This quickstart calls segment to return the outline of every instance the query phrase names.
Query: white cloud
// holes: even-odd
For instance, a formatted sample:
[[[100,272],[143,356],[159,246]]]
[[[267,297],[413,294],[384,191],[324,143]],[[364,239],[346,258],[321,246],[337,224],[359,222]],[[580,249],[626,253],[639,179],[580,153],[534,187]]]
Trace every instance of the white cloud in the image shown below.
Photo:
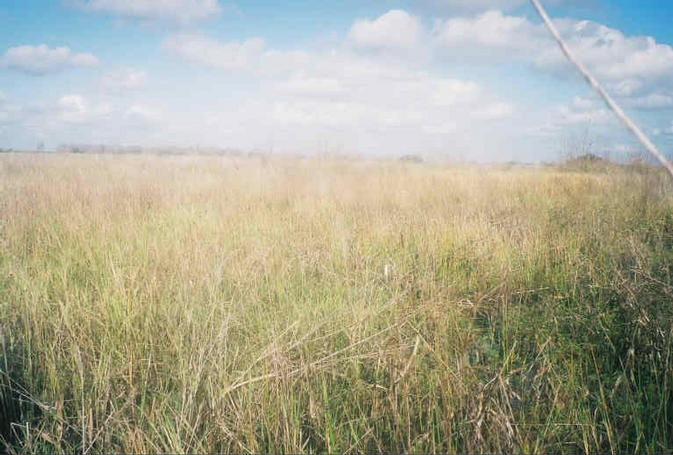
[[[77,4],[82,8],[89,11],[111,13],[121,16],[144,20],[160,20],[171,21],[185,24],[204,20],[220,14],[222,8],[217,0],[80,0]]]
[[[525,60],[543,69],[554,70],[568,67],[565,59],[542,25],[533,23],[523,17],[505,15],[499,11],[489,11],[474,17],[456,17],[439,23],[434,29],[438,47],[445,57],[465,56],[490,59],[496,56],[509,60]],[[578,21],[563,19],[555,21],[571,48],[599,78],[610,83],[621,94],[631,95],[642,88],[644,81],[673,75],[673,47],[658,43],[651,37],[628,37],[619,31],[590,21]]]
[[[66,123],[77,124],[86,124],[101,120],[111,113],[112,109],[108,104],[99,104],[93,105],[86,100],[81,94],[68,94],[59,98],[55,109],[47,108],[46,112],[47,116],[53,114],[53,119]]]
[[[507,118],[511,116],[514,112],[514,107],[508,103],[499,102],[497,103],[493,103],[477,109],[472,113],[472,117],[476,119],[483,120],[499,120]]]
[[[545,46],[546,36],[543,27],[529,22],[526,18],[506,15],[499,11],[489,11],[475,17],[455,17],[436,24],[434,33],[439,52],[446,57],[466,57],[490,59],[496,58],[510,60],[517,58],[530,59]]]
[[[279,51],[267,48],[262,38],[253,38],[242,41],[222,42],[197,34],[181,34],[170,36],[164,41],[164,48],[190,61],[221,70],[245,72],[269,77],[306,71],[310,76],[289,82],[288,90],[298,92],[301,84],[306,84],[306,93],[320,91],[335,93],[344,87],[336,88],[331,73],[347,71],[339,65],[347,65],[352,78],[362,77],[367,73],[376,74],[383,63],[371,50],[404,50],[406,56],[428,52],[440,60],[454,60],[460,62],[477,59],[489,63],[520,61],[555,74],[575,74],[542,24],[536,24],[524,17],[506,15],[499,11],[490,11],[471,17],[456,17],[437,22],[431,30],[424,30],[419,19],[401,10],[392,10],[373,20],[356,20],[348,33],[343,47],[331,50],[320,59],[305,51]],[[666,103],[662,96],[653,96],[655,87],[661,84],[673,86],[673,47],[657,43],[650,37],[627,37],[620,32],[592,22],[563,19],[556,22],[571,46],[598,78],[617,96],[634,98],[631,106],[652,108]],[[412,67],[424,64],[410,57],[399,63]],[[363,58],[356,61],[350,53],[362,53]]]
[[[430,99],[432,103],[438,106],[449,106],[459,104],[464,104],[474,102],[482,95],[482,90],[480,86],[474,82],[470,81],[465,81],[453,79],[440,79],[435,81],[430,84],[432,92]]]
[[[666,109],[673,108],[673,96],[669,94],[659,93],[651,93],[647,95],[627,99],[627,105],[634,108],[654,110],[659,109]]]
[[[447,10],[451,11],[456,10],[466,10],[470,11],[489,10],[506,10],[518,7],[527,4],[529,0],[416,0],[422,5],[427,6],[439,11]],[[572,3],[586,6],[594,0],[545,0],[545,5],[557,5],[561,3]]]
[[[161,113],[157,110],[149,106],[140,104],[135,104],[126,109],[122,117],[133,124],[154,124],[162,119]]]
[[[634,36],[625,36],[622,32],[591,21],[577,21],[568,19],[554,21],[570,47],[601,82],[615,95],[626,99],[628,106],[646,109],[669,107],[671,103],[671,95],[660,90],[673,91],[673,47],[656,42],[652,37]],[[474,17],[456,17],[436,23],[434,30],[435,44],[439,58],[447,59],[476,59],[491,63],[517,61],[526,62],[537,68],[556,74],[574,74],[574,71],[542,25],[534,23],[523,17],[505,15],[499,11],[489,11]]]
[[[180,35],[169,37],[164,43],[165,49],[191,61],[221,73],[223,78],[230,74],[244,72],[254,84],[254,92],[247,93],[244,99],[232,104],[232,111],[208,114],[209,136],[221,135],[219,143],[239,145],[260,136],[260,131],[272,132],[276,146],[309,152],[315,149],[315,138],[345,145],[356,150],[377,153],[442,147],[448,137],[453,145],[457,135],[464,137],[488,124],[489,135],[495,142],[500,135],[494,121],[508,121],[514,112],[513,105],[498,98],[474,81],[439,76],[414,68],[403,61],[387,59],[384,55],[359,52],[349,37],[346,45],[312,52],[302,51],[281,51],[265,47],[262,40],[256,39],[240,42],[222,42],[200,35]],[[479,148],[480,140],[473,140],[466,147]]]
[[[497,11],[439,21],[432,27],[424,27],[419,19],[403,11],[394,10],[374,19],[356,20],[342,41],[314,42],[311,47],[298,50],[277,49],[260,38],[225,42],[204,34],[182,33],[167,36],[162,45],[165,51],[203,68],[190,68],[200,82],[216,81],[213,87],[199,87],[189,93],[191,78],[176,73],[176,82],[194,102],[184,103],[185,98],[168,96],[157,107],[140,90],[126,94],[123,100],[104,90],[98,94],[102,101],[80,95],[67,95],[41,109],[22,110],[26,125],[44,125],[47,136],[83,141],[89,136],[96,144],[110,137],[151,145],[171,143],[189,145],[196,144],[246,148],[262,147],[311,153],[319,143],[342,144],[345,151],[383,154],[457,150],[469,157],[492,159],[499,153],[506,159],[530,155],[569,131],[592,125],[592,131],[618,130],[612,115],[595,99],[577,98],[565,106],[553,106],[543,100],[522,106],[508,93],[494,94],[488,86],[466,77],[456,77],[451,64],[479,61],[489,65],[488,71],[498,71],[498,62],[526,64],[564,78],[572,71],[544,27],[523,17],[509,16]],[[659,62],[642,71],[627,70],[630,60],[666,59],[668,46],[633,38],[592,23],[564,20],[556,22],[583,58],[591,68],[630,107],[661,109],[670,104],[673,85],[667,81],[667,64]],[[101,85],[112,90],[136,89],[146,84],[148,75],[135,69],[124,69],[103,75]],[[421,60],[415,56],[427,51]],[[532,83],[531,90],[541,91]]]
[[[114,91],[136,90],[144,87],[147,82],[147,73],[143,71],[137,70],[130,68],[123,69],[107,73],[102,76],[101,82],[104,88]]]
[[[3,66],[36,75],[42,75],[47,73],[59,71],[67,67],[87,67],[96,66],[99,62],[95,56],[89,53],[74,53],[67,47],[49,48],[45,43],[37,46],[27,45],[23,45],[9,48],[4,54],[1,61]]]
[[[338,78],[330,77],[315,77],[301,73],[292,75],[288,81],[282,83],[278,90],[294,95],[312,97],[335,96],[345,95],[346,90],[342,82]]]
[[[469,117],[480,118],[483,106],[490,107],[489,97],[481,93],[475,97],[474,92],[481,92],[474,83],[439,79],[426,75],[419,75],[416,81],[395,80],[381,81],[366,78],[359,81],[359,88],[354,88],[338,97],[328,98],[322,97],[288,96],[284,93],[277,93],[272,90],[264,93],[265,97],[274,102],[273,113],[273,120],[284,126],[290,125],[335,128],[349,128],[373,130],[386,130],[398,128],[420,128],[427,122],[435,122],[437,118],[452,119],[456,123],[464,124]],[[441,103],[434,103],[437,88],[441,89],[445,98]],[[454,92],[449,96],[446,87],[454,87]]]
[[[610,88],[613,93],[617,96],[622,96],[627,97],[632,96],[643,91],[645,85],[642,80],[632,79],[625,79],[618,82],[611,83]]]
[[[580,96],[574,96],[571,107],[576,110],[587,111],[591,110],[596,108],[596,104],[595,100],[591,100]]]
[[[574,125],[581,124],[602,125],[614,122],[615,118],[613,113],[602,106],[599,102],[578,96],[574,98],[572,103],[567,106],[560,106],[557,110],[557,121],[559,125]]]
[[[373,115],[381,116],[377,110],[363,103],[337,102],[332,103],[324,102],[304,102],[296,101],[278,103],[274,106],[273,115],[273,120],[282,126],[325,127],[333,128],[342,127],[350,127],[374,120]]]
[[[39,100],[29,103],[0,105],[0,139],[6,140],[2,128],[13,133],[9,139],[23,138],[23,145],[9,144],[15,147],[33,147],[36,141],[44,141],[50,149],[63,144],[104,144],[111,145],[123,143],[141,143],[159,132],[158,125],[164,119],[160,109],[139,103],[129,105],[119,102],[119,99],[92,98],[79,93],[70,93],[51,99]]]
[[[444,122],[436,123],[430,123],[422,125],[421,130],[424,133],[434,135],[440,135],[444,136],[449,135],[455,133],[459,129],[458,125],[454,122],[448,122]]]
[[[543,25],[532,21],[523,16],[508,15],[497,9],[493,9],[473,16],[456,16],[436,21],[431,30],[425,31],[419,19],[401,10],[392,10],[374,20],[357,19],[347,34],[347,42],[355,49],[407,49],[413,53],[430,52],[440,59],[461,61],[480,60],[490,64],[516,61],[529,63],[539,69],[558,74],[574,72]],[[656,84],[666,84],[673,89],[673,47],[646,36],[627,36],[618,30],[587,20],[562,19],[554,21],[571,48],[589,68],[616,96],[631,97],[651,95]],[[476,8],[502,8],[524,1],[470,0],[436,0],[448,6],[472,6]]]
[[[13,102],[2,92],[0,92],[0,127],[5,128],[11,123],[15,122],[22,109]]]
[[[0,127],[4,127],[4,123],[9,119],[9,114],[6,109],[6,106],[7,98],[4,94],[4,93],[0,91]]]
[[[619,143],[613,146],[614,151],[624,156],[628,156],[638,152],[642,153],[642,149],[632,144]]]
[[[356,21],[351,27],[348,33],[348,40],[353,46],[363,49],[381,50],[392,49],[409,49],[414,47],[421,41],[422,35],[422,26],[420,21],[417,17],[413,16],[402,10],[391,10],[374,20],[362,19]]]
[[[429,0],[437,6],[442,6],[465,9],[504,9],[522,5],[527,0]]]
[[[657,43],[652,37],[635,36],[627,37],[620,31],[589,21],[579,21],[565,20],[560,22],[564,35],[568,37],[568,44],[574,50],[599,78],[612,84],[623,84],[630,81],[648,82],[673,75],[673,48],[669,45]],[[558,64],[559,57],[553,58],[547,55],[539,63],[543,66],[547,64]]]
[[[82,113],[86,111],[86,108],[84,98],[80,95],[64,95],[59,99],[58,104],[65,112]]]
[[[164,40],[163,47],[168,50],[187,60],[207,66],[227,70],[234,70],[251,71],[257,68],[265,46],[264,39],[254,38],[239,42],[233,42],[223,43],[201,35],[187,34],[179,34],[171,36]]]
[[[594,22],[564,19],[556,21],[569,46],[591,70],[597,77],[615,87],[622,93],[630,95],[642,88],[646,82],[673,75],[673,48],[669,45],[657,43],[653,38],[640,36],[627,37],[619,31]],[[506,50],[513,52],[507,58],[523,58],[544,69],[556,70],[560,67],[567,67],[567,62],[542,25],[534,24],[523,17],[507,16],[497,11],[489,11],[475,18],[448,19],[442,26],[438,34],[440,44],[453,51],[460,45],[463,51],[482,57],[484,51],[496,52]]]
[[[381,68],[385,67],[386,73],[391,74],[401,68],[367,57],[360,57],[354,54],[333,49],[319,53],[311,53],[303,51],[281,51],[267,48],[263,38],[252,38],[242,41],[223,42],[196,34],[176,34],[165,39],[163,43],[164,49],[187,60],[200,65],[230,73],[242,72],[264,78],[283,77],[290,75],[310,79],[314,93],[320,84],[329,91],[334,91],[334,80],[326,83],[326,79],[334,79],[333,74],[341,74],[344,78],[358,79],[364,77],[376,77],[381,75]]]

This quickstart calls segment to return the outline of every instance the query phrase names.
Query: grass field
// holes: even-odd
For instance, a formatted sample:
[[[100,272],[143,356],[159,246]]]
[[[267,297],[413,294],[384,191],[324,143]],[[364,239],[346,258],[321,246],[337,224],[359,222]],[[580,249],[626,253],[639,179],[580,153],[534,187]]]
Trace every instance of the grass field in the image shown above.
[[[617,167],[593,171],[564,168],[479,168],[385,161],[307,159],[0,154],[0,400],[0,447],[15,452],[526,452],[648,453],[673,450],[673,187],[657,169]]]

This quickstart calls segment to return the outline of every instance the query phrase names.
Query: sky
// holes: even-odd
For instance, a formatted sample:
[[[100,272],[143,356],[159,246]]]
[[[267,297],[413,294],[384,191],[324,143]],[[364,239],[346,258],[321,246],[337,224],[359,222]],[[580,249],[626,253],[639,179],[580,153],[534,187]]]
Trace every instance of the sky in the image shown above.
[[[527,0],[0,0],[0,149],[51,149],[69,145],[224,148],[282,154],[357,154],[377,157],[411,155],[469,161],[548,161],[585,151],[624,158],[642,151],[562,55]],[[569,46],[666,155],[673,155],[673,6],[670,0],[542,0]]]

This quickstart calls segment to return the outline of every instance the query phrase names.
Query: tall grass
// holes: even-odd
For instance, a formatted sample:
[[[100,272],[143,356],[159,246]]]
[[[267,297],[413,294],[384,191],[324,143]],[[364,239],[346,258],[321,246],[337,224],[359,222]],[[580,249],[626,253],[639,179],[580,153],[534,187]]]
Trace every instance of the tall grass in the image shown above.
[[[8,155],[0,157],[0,442],[9,452],[632,452],[660,452],[673,449],[673,200],[670,186],[657,171],[572,172],[550,169],[479,169],[408,163],[326,160],[54,155]]]

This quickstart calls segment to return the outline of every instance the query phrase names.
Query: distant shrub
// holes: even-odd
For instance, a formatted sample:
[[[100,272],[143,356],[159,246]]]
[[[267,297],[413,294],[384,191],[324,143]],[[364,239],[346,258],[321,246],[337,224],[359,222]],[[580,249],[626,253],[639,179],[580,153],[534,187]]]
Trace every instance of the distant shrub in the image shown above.
[[[420,163],[424,162],[423,158],[417,155],[413,155],[409,154],[411,155],[405,155],[401,157],[400,156],[400,161],[414,163]]]
[[[613,168],[618,165],[610,160],[592,153],[586,153],[581,155],[567,159],[562,163],[561,167],[571,171],[594,172],[603,172]]]

